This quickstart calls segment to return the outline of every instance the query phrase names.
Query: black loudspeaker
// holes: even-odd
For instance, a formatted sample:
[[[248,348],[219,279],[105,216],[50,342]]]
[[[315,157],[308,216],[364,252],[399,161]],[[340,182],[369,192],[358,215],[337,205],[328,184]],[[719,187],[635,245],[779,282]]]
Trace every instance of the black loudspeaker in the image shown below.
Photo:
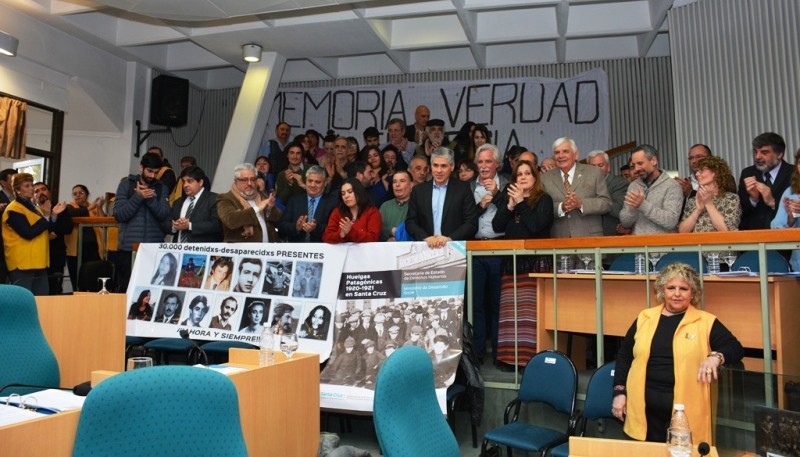
[[[188,111],[189,80],[165,75],[160,75],[152,80],[150,123],[160,125],[172,127],[178,127],[186,125],[187,121]]]

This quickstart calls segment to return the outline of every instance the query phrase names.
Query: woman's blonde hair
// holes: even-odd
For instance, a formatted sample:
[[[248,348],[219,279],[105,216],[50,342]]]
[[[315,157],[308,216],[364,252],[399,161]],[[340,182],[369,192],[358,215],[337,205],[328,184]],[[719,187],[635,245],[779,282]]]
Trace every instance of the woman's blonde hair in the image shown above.
[[[672,280],[678,278],[684,280],[689,286],[692,294],[691,299],[691,304],[697,307],[702,297],[702,291],[700,288],[700,281],[698,273],[694,268],[687,264],[679,262],[673,262],[662,268],[657,277],[654,286],[658,304],[665,304],[664,289],[667,283]]]
[[[32,175],[28,173],[17,173],[12,176],[12,188],[16,195],[24,182],[28,182],[33,183],[34,180]]]

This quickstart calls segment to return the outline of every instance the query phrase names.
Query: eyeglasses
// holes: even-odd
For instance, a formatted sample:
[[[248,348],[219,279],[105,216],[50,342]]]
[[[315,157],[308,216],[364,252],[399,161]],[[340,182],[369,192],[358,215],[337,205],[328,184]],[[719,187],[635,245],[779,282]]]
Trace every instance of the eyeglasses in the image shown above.
[[[243,183],[255,183],[257,180],[256,176],[251,178],[236,178],[236,181]]]

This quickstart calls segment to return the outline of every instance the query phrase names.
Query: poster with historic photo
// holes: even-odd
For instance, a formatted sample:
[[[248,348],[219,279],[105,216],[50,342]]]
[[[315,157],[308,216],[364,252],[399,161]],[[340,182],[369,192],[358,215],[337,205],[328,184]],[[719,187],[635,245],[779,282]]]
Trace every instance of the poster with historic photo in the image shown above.
[[[444,412],[446,389],[454,380],[461,353],[462,323],[464,304],[464,282],[466,275],[466,255],[464,242],[450,242],[442,249],[431,249],[423,242],[411,243],[388,243],[351,245],[338,290],[338,301],[334,318],[333,339],[334,343],[329,362],[321,374],[321,406],[334,409],[371,411],[376,378],[383,362],[397,349],[404,346],[419,346],[428,352],[434,367],[435,383],[440,404]]]

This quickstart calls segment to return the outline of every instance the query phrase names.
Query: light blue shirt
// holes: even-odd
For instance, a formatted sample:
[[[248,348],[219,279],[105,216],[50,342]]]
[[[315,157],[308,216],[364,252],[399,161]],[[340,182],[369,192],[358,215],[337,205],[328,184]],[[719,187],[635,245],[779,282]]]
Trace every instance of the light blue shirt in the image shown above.
[[[784,192],[780,199],[776,200],[777,213],[770,225],[772,229],[790,228],[794,227],[795,228],[800,227],[800,217],[795,218],[794,224],[791,226],[788,225],[788,217],[789,215],[783,203],[784,198],[795,199],[800,199],[800,195],[793,193],[790,185]],[[796,272],[800,271],[800,249],[796,249],[792,251],[790,263],[792,270]]]
[[[432,185],[433,190],[432,193],[432,208],[434,223],[434,235],[442,235],[441,228],[444,204],[449,180],[444,185],[438,186],[433,180]]]

